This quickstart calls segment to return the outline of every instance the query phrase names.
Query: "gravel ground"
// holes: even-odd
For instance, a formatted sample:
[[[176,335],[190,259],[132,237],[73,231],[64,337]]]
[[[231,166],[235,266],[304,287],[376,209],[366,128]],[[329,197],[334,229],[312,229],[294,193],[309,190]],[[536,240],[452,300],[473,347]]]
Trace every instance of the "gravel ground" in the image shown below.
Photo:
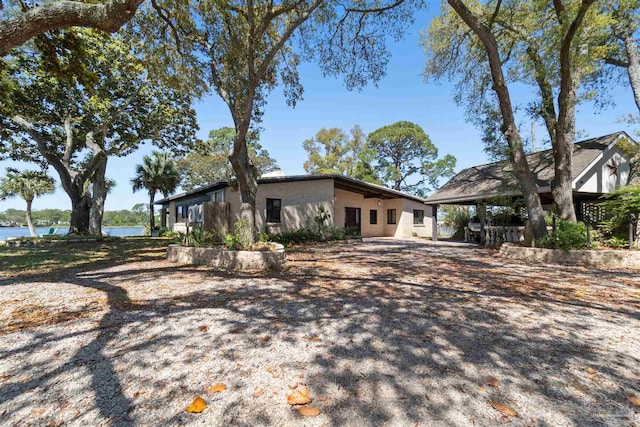
[[[372,239],[359,243],[309,246],[290,251],[286,270],[273,274],[223,273],[200,267],[180,267],[161,259],[125,263],[98,270],[60,270],[49,277],[25,275],[0,280],[0,425],[140,425],[415,426],[523,425],[532,426],[640,426],[640,409],[631,402],[640,395],[640,270],[607,271],[552,265],[528,265],[498,258],[497,252],[464,245],[410,240]],[[305,418],[287,403],[287,395],[307,386],[320,415]],[[209,406],[200,415],[184,412],[195,396],[201,396]],[[227,390],[212,394],[211,387],[221,382]]]

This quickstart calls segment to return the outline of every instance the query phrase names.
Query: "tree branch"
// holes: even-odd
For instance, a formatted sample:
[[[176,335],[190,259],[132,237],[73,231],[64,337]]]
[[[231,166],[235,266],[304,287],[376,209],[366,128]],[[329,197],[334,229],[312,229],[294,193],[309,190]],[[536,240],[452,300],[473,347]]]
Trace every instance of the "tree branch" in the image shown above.
[[[17,17],[0,21],[0,55],[5,54],[11,49],[19,46],[31,38],[52,29],[76,26],[90,27],[109,32],[115,32],[133,17],[137,9],[144,0],[106,0],[102,3],[95,4],[85,3],[78,1],[62,0],[56,2],[43,4],[25,12]]]

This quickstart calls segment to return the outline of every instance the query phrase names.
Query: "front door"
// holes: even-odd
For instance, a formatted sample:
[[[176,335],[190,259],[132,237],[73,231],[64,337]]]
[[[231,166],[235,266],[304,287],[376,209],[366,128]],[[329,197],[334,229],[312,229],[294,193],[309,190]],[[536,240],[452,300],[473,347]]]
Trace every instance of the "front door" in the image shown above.
[[[349,228],[357,230],[359,233],[361,230],[361,209],[357,208],[345,207],[345,228]]]

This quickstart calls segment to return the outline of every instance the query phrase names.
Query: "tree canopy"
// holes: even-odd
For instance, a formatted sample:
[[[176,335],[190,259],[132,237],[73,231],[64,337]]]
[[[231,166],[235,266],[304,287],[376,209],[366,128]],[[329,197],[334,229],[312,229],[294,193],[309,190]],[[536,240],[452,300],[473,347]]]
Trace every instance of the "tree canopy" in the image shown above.
[[[87,184],[99,177],[103,182],[107,158],[111,156],[123,156],[133,152],[145,139],[160,147],[172,147],[176,152],[195,141],[195,114],[191,108],[189,97],[158,82],[151,81],[141,60],[132,53],[130,42],[119,36],[112,37],[89,30],[67,30],[41,36],[6,58],[0,79],[4,85],[10,87],[8,95],[0,104],[0,153],[2,157],[51,165],[58,173],[62,186],[71,200],[72,208],[70,232],[84,233],[88,231],[90,209],[92,201]]]
[[[365,135],[361,128],[357,124],[350,132],[350,137],[340,128],[323,128],[317,132],[314,138],[303,141],[303,147],[308,154],[308,158],[304,165],[305,172],[312,174],[342,174],[371,183],[381,183],[375,170],[371,164],[374,154],[368,145]]]
[[[30,233],[34,237],[36,237],[31,211],[33,200],[37,197],[46,194],[54,192],[54,187],[55,181],[44,172],[36,171],[19,171],[13,168],[7,168],[5,177],[0,178],[0,201],[12,197],[19,197],[25,200],[27,206],[26,213],[26,218]]]
[[[136,166],[135,176],[131,181],[132,187],[134,192],[141,190],[147,190],[150,199],[149,210],[150,230],[155,230],[154,200],[158,191],[165,197],[176,190],[180,183],[181,177],[176,162],[165,152],[153,151],[150,155],[144,156],[142,164]]]
[[[195,151],[177,161],[178,167],[183,177],[182,188],[188,190],[218,181],[230,181],[235,180],[235,174],[229,159],[233,149],[235,130],[229,126],[210,131],[208,140],[199,145]],[[258,176],[277,168],[277,163],[259,143],[254,133],[247,136],[247,144],[250,158],[256,169]]]
[[[438,149],[434,146],[425,132],[419,125],[406,121],[400,121],[393,124],[379,128],[368,135],[367,140],[374,153],[381,180],[396,190],[413,193],[424,196],[431,190],[437,188],[438,179],[452,176],[456,161],[455,157],[449,154],[438,160]]]
[[[293,106],[302,98],[303,90],[297,70],[303,52],[309,59],[317,59],[325,74],[345,73],[347,86],[353,88],[377,81],[383,76],[389,53],[386,47],[386,37],[400,37],[409,22],[413,21],[415,8],[423,5],[421,0],[398,0],[394,2],[365,1],[341,2],[326,0],[286,0],[275,3],[268,0],[261,0],[242,3],[213,0],[174,2],[159,0],[156,5],[167,12],[161,21],[157,14],[145,14],[137,23],[140,32],[147,35],[144,47],[151,61],[162,74],[181,75],[193,81],[192,85],[209,87],[217,93],[229,108],[236,132],[231,160],[237,179],[241,200],[241,220],[249,225],[245,240],[253,241],[256,233],[255,224],[256,167],[251,160],[246,140],[250,130],[256,132],[265,108],[267,96],[276,86],[282,85],[288,103]],[[295,49],[294,41],[298,43],[299,49]],[[177,73],[178,68],[185,72]]]

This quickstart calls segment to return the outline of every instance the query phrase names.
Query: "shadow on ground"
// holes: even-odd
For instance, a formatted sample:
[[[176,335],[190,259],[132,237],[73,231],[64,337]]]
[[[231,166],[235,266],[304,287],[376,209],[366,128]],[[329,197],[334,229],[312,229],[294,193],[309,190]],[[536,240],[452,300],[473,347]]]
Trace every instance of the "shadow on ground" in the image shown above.
[[[352,245],[317,245],[290,250],[287,270],[269,275],[227,273],[168,264],[157,250],[137,259],[123,257],[102,270],[86,266],[54,273],[64,284],[100,292],[106,305],[79,329],[67,330],[68,316],[32,331],[6,330],[0,341],[28,335],[28,341],[0,351],[4,371],[12,375],[0,382],[0,422],[11,423],[34,410],[33,390],[46,395],[60,387],[58,378],[78,378],[85,403],[70,396],[73,416],[64,412],[65,423],[111,423],[118,425],[177,423],[293,425],[301,421],[283,399],[293,382],[308,385],[322,414],[318,418],[304,420],[310,425],[494,425],[498,423],[521,425],[612,425],[638,422],[638,409],[631,405],[626,394],[640,394],[640,283],[636,272],[518,264],[498,259],[495,252],[469,246],[380,239]],[[228,394],[213,398],[209,418],[195,418],[183,413],[185,400],[219,376],[229,379]],[[68,339],[80,342],[66,357],[42,356],[41,352]],[[47,282],[42,277],[24,276],[2,281],[1,285],[27,287]],[[518,417],[509,417],[493,409],[487,401],[505,404],[518,412]],[[253,390],[267,388],[274,396],[252,397]],[[500,381],[498,388],[485,383],[487,375]]]

